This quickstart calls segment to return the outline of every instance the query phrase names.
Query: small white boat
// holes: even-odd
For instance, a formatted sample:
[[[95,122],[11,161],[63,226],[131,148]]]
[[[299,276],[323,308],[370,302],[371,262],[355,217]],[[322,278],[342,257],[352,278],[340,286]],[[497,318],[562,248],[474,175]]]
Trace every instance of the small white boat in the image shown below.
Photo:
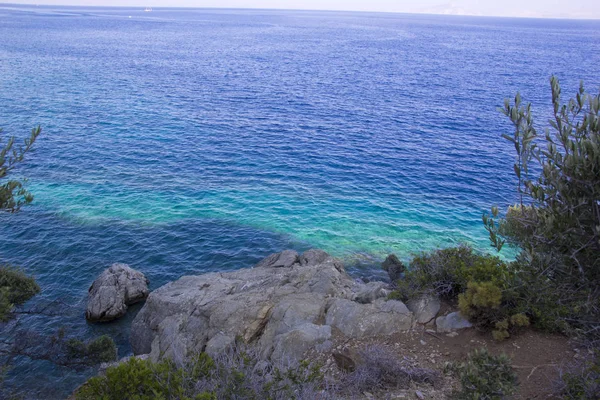
[[[153,11],[151,7],[146,7],[144,11],[147,12],[152,12]]]

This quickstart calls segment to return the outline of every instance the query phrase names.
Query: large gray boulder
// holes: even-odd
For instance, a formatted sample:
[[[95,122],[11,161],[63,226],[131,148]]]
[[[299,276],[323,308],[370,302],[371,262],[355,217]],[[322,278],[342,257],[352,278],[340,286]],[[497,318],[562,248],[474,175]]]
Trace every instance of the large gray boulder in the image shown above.
[[[351,301],[343,299],[335,299],[327,312],[326,319],[326,323],[340,330],[344,335],[354,338],[361,338],[377,336],[385,336],[404,331],[411,330],[413,323],[413,315],[402,302],[394,300],[387,301],[380,299],[370,304],[361,304]]]
[[[367,286],[355,281],[347,275],[340,261],[319,250],[309,250],[301,255],[288,251],[269,256],[253,268],[223,273],[208,273],[203,275],[183,277],[152,292],[133,322],[131,332],[131,345],[135,354],[149,354],[155,360],[167,357],[179,360],[201,350],[213,355],[233,347],[239,341],[257,346],[263,359],[298,359],[308,350],[329,348],[333,325],[351,337],[361,337],[374,333],[389,334],[409,328],[412,321],[412,315],[401,302],[377,300],[371,304],[360,304],[351,300]],[[338,328],[340,318],[335,306],[336,301],[345,301],[355,306],[353,322],[364,328],[354,330]],[[365,315],[366,321],[359,321]]]
[[[440,310],[441,306],[440,300],[436,296],[428,295],[423,295],[423,296],[408,300],[406,303],[407,308],[414,314],[417,323],[421,324],[425,324],[433,320],[437,315]]]
[[[373,302],[378,299],[382,298],[386,298],[391,292],[389,285],[383,282],[369,282],[362,287],[356,294],[353,300],[359,303],[364,304],[368,304]]]
[[[454,312],[444,316],[438,317],[436,320],[436,326],[437,332],[445,333],[454,331],[462,329],[471,328],[472,324],[459,312]]]
[[[301,358],[305,352],[312,348],[317,348],[330,340],[331,336],[331,327],[327,325],[318,325],[307,323],[297,327],[294,329],[281,335],[275,343],[271,358],[282,360],[290,359],[297,360]]]
[[[88,293],[88,299],[86,311],[86,318],[93,322],[106,322],[119,318],[125,314],[129,305],[143,300],[149,296],[148,280],[142,273],[131,268],[125,264],[115,263],[103,272],[93,283],[90,287]]]

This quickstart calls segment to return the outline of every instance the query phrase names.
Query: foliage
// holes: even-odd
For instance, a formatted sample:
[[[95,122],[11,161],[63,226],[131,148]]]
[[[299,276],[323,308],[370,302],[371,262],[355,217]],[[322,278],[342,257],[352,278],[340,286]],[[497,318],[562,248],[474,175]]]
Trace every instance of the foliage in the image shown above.
[[[169,393],[173,386],[176,386],[179,382],[171,363],[167,363],[153,364],[146,360],[142,360],[135,358],[131,358],[130,360],[115,367],[108,368],[105,375],[91,378],[82,388],[77,391],[76,399],[105,399],[107,400],[124,398],[133,399],[148,399],[165,397],[165,393]],[[171,384],[163,385],[163,382],[167,382]],[[172,375],[172,379],[168,379]]]
[[[342,385],[345,389],[357,393],[362,393],[373,390],[375,388],[381,389],[390,388],[408,388],[412,382],[421,383],[427,383],[433,385],[437,385],[441,380],[441,375],[436,371],[415,366],[406,359],[400,359],[394,354],[382,346],[376,345],[371,345],[364,348],[358,352],[358,357],[361,361],[357,367],[343,378]]]
[[[71,360],[81,360],[88,364],[98,364],[98,363],[115,361],[117,357],[117,350],[116,345],[112,338],[106,335],[104,335],[90,341],[87,344],[77,339],[70,339],[65,342],[65,353]]]
[[[149,360],[133,358],[114,367],[108,368],[104,376],[92,377],[76,394],[77,400],[98,399],[114,400],[124,398],[140,400],[148,399],[185,400],[250,399],[311,399],[324,398],[318,389],[323,379],[318,366],[305,361],[283,365],[275,365],[261,360],[256,353],[240,350],[223,354],[215,359],[203,353],[179,365],[169,359],[154,363]]]
[[[87,346],[87,357],[98,363],[103,362],[107,362],[116,360],[117,350],[116,345],[113,339],[110,336],[104,335],[99,337],[92,340]]]
[[[478,324],[484,326],[496,321],[503,316],[500,308],[502,301],[502,291],[497,286],[490,282],[484,282],[480,283],[474,282],[469,282],[466,291],[458,296],[458,303],[461,313],[472,321],[477,320]]]
[[[490,282],[484,282],[480,283],[472,282],[468,282],[467,291],[459,295],[459,309],[467,316],[472,314],[476,308],[499,308],[502,297],[502,290]]]
[[[399,288],[392,296],[405,300],[423,293],[432,292],[448,301],[456,301],[459,294],[467,289],[469,282],[492,282],[502,289],[511,275],[507,265],[497,257],[478,254],[470,247],[462,245],[458,247],[438,250],[427,253],[423,253],[413,258],[403,280],[397,282]]]
[[[15,143],[15,137],[8,138],[5,144],[0,150],[0,182],[5,179],[10,172],[23,160],[26,153],[31,150],[32,146],[41,132],[41,128],[38,127],[33,129],[29,137],[24,140],[24,146],[17,146]],[[19,210],[23,205],[31,203],[33,196],[24,188],[23,181],[10,179],[0,185],[0,210],[15,212]],[[0,137],[0,146],[2,143],[2,137]],[[2,130],[0,128],[0,135]]]
[[[9,266],[0,266],[0,321],[6,321],[10,316],[11,311],[15,305],[20,305],[24,303],[40,291],[40,288],[33,277],[28,276],[19,269]]]
[[[493,356],[485,348],[477,349],[470,353],[466,362],[460,363],[454,366],[461,383],[461,390],[454,394],[454,398],[462,400],[495,400],[503,399],[515,393],[518,384],[517,377],[511,366],[510,359],[505,355]]]
[[[511,300],[509,294],[514,292],[509,289],[504,292],[494,284],[490,282],[470,282],[466,291],[459,295],[459,308],[462,314],[466,316],[475,326],[488,330],[492,330],[492,334],[495,339],[499,341],[510,337],[510,334],[515,332],[521,328],[529,326],[530,320],[525,314],[517,312],[518,306]]]
[[[562,398],[571,400],[600,399],[600,350],[596,349],[592,356],[581,364],[572,366],[568,372],[561,374],[561,379],[559,391]]]
[[[561,376],[561,384],[560,393],[562,398],[571,400],[600,399],[600,355],[597,349],[594,357]]]
[[[520,95],[516,95],[513,106],[507,99],[502,110],[514,126],[513,135],[502,135],[514,144],[517,155],[514,170],[519,182],[520,204],[510,207],[504,218],[500,218],[497,207],[492,208],[492,215],[484,215],[483,220],[493,246],[500,249],[506,242],[521,249],[517,263],[519,284],[527,289],[520,290],[520,304],[536,326],[554,330],[577,329],[586,334],[599,336],[598,322],[600,314],[600,148],[600,95],[587,94],[582,83],[575,98],[562,105],[560,84],[557,78],[551,77],[553,117],[549,122],[550,126],[542,137],[538,135],[531,112],[531,105],[523,105]]]
[[[31,203],[33,196],[24,187],[22,181],[7,178],[8,174],[13,171],[16,166],[23,161],[25,154],[30,151],[34,143],[41,132],[41,127],[33,128],[29,137],[24,140],[24,146],[16,146],[14,137],[10,137],[0,150],[0,186],[0,211],[17,212],[23,205]],[[6,321],[9,317],[14,305],[21,305],[40,291],[39,287],[32,278],[27,276],[17,269],[7,266],[0,266],[0,321]],[[2,145],[2,129],[0,129],[0,145]]]
[[[457,302],[462,314],[476,326],[484,330],[492,331],[495,338],[500,340],[508,337],[520,328],[529,324],[526,305],[521,304],[520,283],[518,279],[516,263],[507,264],[496,256],[476,254],[471,247],[461,246],[422,254],[412,260],[409,271],[405,273],[404,279],[397,282],[397,288],[389,297],[395,299],[406,300],[424,293],[432,293],[450,302]],[[517,315],[514,324],[512,317]]]

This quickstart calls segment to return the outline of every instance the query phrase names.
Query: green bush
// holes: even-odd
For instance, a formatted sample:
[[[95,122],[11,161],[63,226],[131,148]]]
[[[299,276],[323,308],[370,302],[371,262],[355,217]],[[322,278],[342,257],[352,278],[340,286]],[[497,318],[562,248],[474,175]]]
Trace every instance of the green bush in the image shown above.
[[[458,305],[461,313],[478,326],[483,327],[489,327],[489,325],[498,322],[504,315],[504,309],[501,309],[502,299],[502,290],[490,282],[469,282],[466,291],[458,296]]]
[[[476,309],[489,308],[496,309],[500,307],[502,299],[502,293],[501,289],[491,282],[483,282],[479,283],[475,282],[469,282],[467,286],[467,291],[459,295],[459,307],[465,316],[469,316],[476,313]]]
[[[433,293],[446,300],[453,302],[457,300],[459,294],[467,290],[469,282],[491,282],[501,288],[505,287],[510,275],[509,266],[496,256],[478,254],[470,247],[462,245],[460,247],[437,250],[414,257],[410,264],[403,280],[397,282],[398,288],[391,296],[405,300],[423,293]]]
[[[14,306],[23,304],[40,291],[40,287],[35,281],[33,277],[28,276],[19,269],[9,266],[0,266],[0,321],[7,321]]]
[[[573,400],[596,399],[600,399],[600,349],[595,349],[594,355],[579,365],[572,366],[569,371],[561,375],[560,396],[565,399]]]
[[[524,288],[518,280],[518,270],[516,263],[507,264],[498,257],[475,253],[472,248],[463,245],[459,247],[437,250],[419,255],[411,261],[410,266],[403,279],[397,282],[397,289],[390,294],[391,299],[407,300],[425,293],[434,294],[451,303],[457,302],[460,310],[475,326],[484,330],[492,331],[495,338],[500,340],[508,337],[520,327],[527,326],[529,322],[527,306],[519,304],[521,297],[519,291]],[[517,314],[521,315],[512,323],[511,317]],[[508,325],[507,329],[502,329],[505,320]]]
[[[213,399],[212,394],[206,392],[195,395],[194,390],[195,380],[207,375],[213,366],[213,361],[205,354],[187,364],[191,372],[187,375],[182,368],[178,368],[171,360],[162,361],[157,363],[132,357],[126,362],[107,369],[105,375],[91,378],[88,382],[77,391],[76,396],[77,400],[90,400],[95,399],[112,400],[129,399],[133,400],[168,399],[194,400],[201,399]]]
[[[126,362],[107,369],[105,375],[92,378],[76,392],[76,400],[100,399],[105,400],[129,399],[140,400],[150,399],[185,400],[247,399],[252,400],[270,399],[274,400],[293,399],[297,400],[326,398],[317,394],[323,379],[318,366],[305,361],[292,365],[275,365],[261,361],[256,353],[243,351],[237,351],[224,354],[214,359],[203,353],[179,365],[171,360],[166,360],[156,363],[146,360],[132,358]]]
[[[105,375],[92,378],[76,393],[77,400],[90,400],[95,399],[112,400],[125,399],[140,400],[160,398],[167,399],[175,398],[170,394],[181,390],[181,378],[172,362],[163,362],[154,364],[147,360],[141,360],[134,357],[129,360],[115,367],[108,368]]]
[[[488,330],[492,330],[492,334],[495,339],[500,341],[510,337],[510,334],[516,332],[521,328],[529,326],[530,322],[529,318],[524,314],[516,312],[516,308],[513,302],[507,300],[505,293],[493,283],[489,282],[484,282],[480,283],[470,282],[466,292],[459,295],[459,308],[462,314],[466,316],[475,326]]]
[[[531,105],[523,105],[519,93],[512,104],[508,99],[501,110],[510,120],[514,128],[513,135],[502,135],[515,146],[516,158],[513,168],[518,180],[519,204],[509,208],[504,218],[500,218],[497,206],[492,208],[491,215],[484,215],[483,220],[493,246],[499,249],[507,242],[521,250],[518,262],[521,287],[519,305],[531,318],[534,326],[550,330],[579,331],[599,339],[600,293],[597,288],[600,284],[600,165],[600,95],[587,94],[582,83],[576,96],[563,104],[561,97],[561,88],[557,78],[551,77],[552,102],[555,112],[543,137],[538,136],[531,111]],[[529,168],[532,163],[536,169]]]
[[[492,355],[485,349],[478,349],[469,354],[467,361],[459,364],[455,366],[461,385],[461,390],[454,393],[454,398],[461,400],[498,400],[503,399],[515,393],[518,383],[517,377],[511,366],[509,358],[505,355],[496,356]]]

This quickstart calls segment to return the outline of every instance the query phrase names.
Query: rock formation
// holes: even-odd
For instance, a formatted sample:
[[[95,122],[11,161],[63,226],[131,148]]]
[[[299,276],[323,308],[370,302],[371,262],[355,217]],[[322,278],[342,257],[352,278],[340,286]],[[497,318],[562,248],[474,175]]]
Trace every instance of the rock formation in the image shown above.
[[[352,338],[387,335],[411,329],[413,325],[413,315],[402,302],[381,298],[388,292],[382,284],[365,284],[356,282],[346,274],[340,261],[319,250],[309,250],[301,255],[289,250],[269,256],[252,268],[229,272],[183,277],[152,292],[146,303],[133,322],[131,333],[131,344],[135,354],[149,354],[153,361],[165,357],[182,359],[196,352],[204,351],[213,354],[227,349],[238,341],[257,345],[264,359],[299,359],[308,349],[325,350],[331,346],[330,338],[335,331]]]
[[[126,313],[128,305],[144,300],[149,295],[148,280],[142,273],[131,268],[125,264],[116,263],[109,268],[103,271],[101,275],[95,280],[89,289],[89,293],[86,314],[86,318],[93,322],[107,322],[118,318],[122,316]]]
[[[382,268],[387,272],[389,277],[392,282],[394,282],[401,278],[402,274],[406,271],[406,268],[402,262],[398,258],[395,254],[390,254],[384,261],[382,264]]]

